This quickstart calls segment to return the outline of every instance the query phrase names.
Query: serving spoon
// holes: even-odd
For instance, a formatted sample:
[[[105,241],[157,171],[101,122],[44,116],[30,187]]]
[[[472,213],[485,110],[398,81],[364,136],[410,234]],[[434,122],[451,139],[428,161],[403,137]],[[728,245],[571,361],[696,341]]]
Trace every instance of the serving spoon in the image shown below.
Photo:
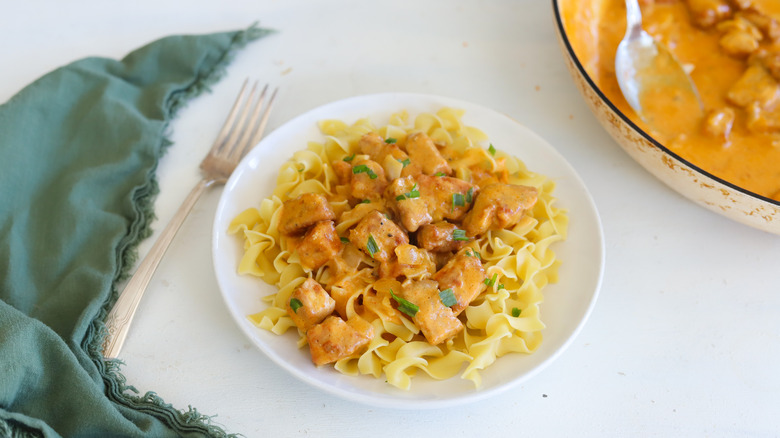
[[[677,59],[666,46],[649,35],[642,27],[642,17],[640,8],[637,0],[625,0],[627,17],[626,33],[618,47],[615,60],[615,70],[619,86],[626,100],[631,107],[647,125],[665,140],[671,140],[685,133],[697,130],[703,116],[704,108],[694,82]]]

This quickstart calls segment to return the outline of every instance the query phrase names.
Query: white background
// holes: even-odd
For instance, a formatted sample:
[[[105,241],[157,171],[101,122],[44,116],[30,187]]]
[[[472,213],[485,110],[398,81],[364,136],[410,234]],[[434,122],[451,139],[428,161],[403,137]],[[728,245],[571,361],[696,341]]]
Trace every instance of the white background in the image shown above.
[[[254,43],[240,53],[221,82],[185,108],[171,126],[173,145],[160,164],[156,230],[162,228],[197,179],[197,164],[208,149],[243,79],[250,75],[282,88],[268,127],[272,129],[312,107],[354,95],[392,91],[431,93],[471,101],[503,112],[529,126],[561,152],[578,171],[594,197],[603,222],[607,251],[604,283],[593,315],[569,349],[552,365],[515,390],[476,404],[442,410],[415,412],[379,409],[340,400],[300,383],[251,346],[231,318],[220,297],[211,265],[210,233],[220,189],[209,192],[194,209],[152,281],[121,356],[127,381],[142,392],[152,390],[178,408],[196,407],[226,429],[250,437],[277,436],[716,436],[776,436],[780,427],[780,258],[780,237],[748,228],[694,205],[645,172],[601,128],[572,84],[556,39],[550,1],[286,0],[222,1],[54,1],[5,2],[0,15],[0,103],[49,70],[87,55],[120,58],[133,49],[168,34],[213,32],[245,28],[255,21],[280,32]]]

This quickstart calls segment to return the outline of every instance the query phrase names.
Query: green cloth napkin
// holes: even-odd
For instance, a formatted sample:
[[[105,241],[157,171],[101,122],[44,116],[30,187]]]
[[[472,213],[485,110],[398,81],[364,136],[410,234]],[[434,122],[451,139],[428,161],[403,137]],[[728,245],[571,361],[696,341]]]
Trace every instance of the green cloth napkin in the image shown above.
[[[150,233],[148,226],[153,214],[151,204],[156,191],[155,168],[168,143],[166,135],[169,122],[180,107],[219,78],[235,50],[270,32],[254,26],[242,31],[206,35],[165,37],[133,52],[120,61],[89,57],[58,69],[38,79],[0,107],[0,436],[80,437],[85,436],[226,436],[225,432],[191,407],[187,411],[174,409],[154,393],[139,395],[120,373],[120,361],[104,361],[100,350],[106,329],[102,322],[118,294],[115,286],[132,264],[138,242]]]

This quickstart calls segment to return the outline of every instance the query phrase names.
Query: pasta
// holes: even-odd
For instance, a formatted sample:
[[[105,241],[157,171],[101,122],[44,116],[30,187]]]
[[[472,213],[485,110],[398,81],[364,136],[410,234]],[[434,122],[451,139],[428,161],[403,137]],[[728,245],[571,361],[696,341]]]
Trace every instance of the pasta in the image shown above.
[[[414,376],[421,372],[438,381],[456,376],[481,384],[480,372],[504,354],[534,352],[542,341],[543,324],[539,310],[545,285],[556,282],[560,263],[550,246],[566,238],[568,219],[566,211],[555,205],[554,181],[527,169],[522,161],[494,148],[483,131],[462,124],[463,111],[445,107],[434,113],[422,113],[413,118],[405,111],[396,112],[382,127],[365,118],[350,124],[335,119],[319,122],[324,141],[310,143],[281,166],[273,194],[234,217],[227,232],[243,238],[244,252],[238,267],[239,274],[255,276],[279,289],[262,299],[269,307],[247,317],[257,327],[280,335],[296,328],[301,349],[309,344],[315,364],[333,363],[338,373],[384,377],[389,384],[408,391]],[[532,199],[511,219],[494,212],[491,201],[507,198],[512,205],[527,196]],[[333,356],[333,333],[346,333],[355,344],[338,345],[339,355]]]

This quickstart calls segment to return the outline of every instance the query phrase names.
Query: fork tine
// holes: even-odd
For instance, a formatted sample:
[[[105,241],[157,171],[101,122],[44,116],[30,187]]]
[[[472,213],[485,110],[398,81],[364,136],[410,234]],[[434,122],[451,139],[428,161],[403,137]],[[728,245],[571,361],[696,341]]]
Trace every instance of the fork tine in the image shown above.
[[[267,83],[263,88],[256,102],[253,107],[252,115],[245,125],[240,127],[243,134],[238,141],[233,150],[229,154],[228,159],[237,160],[243,156],[244,150],[250,146],[250,143],[253,138],[258,126],[258,120],[268,89]]]
[[[224,158],[228,158],[234,149],[239,136],[244,126],[252,104],[258,83],[256,81],[253,85],[248,95],[242,104],[238,118],[230,129],[228,138],[225,140],[224,144],[220,146],[220,150],[218,154]]]
[[[253,147],[254,145],[258,144],[263,135],[270,113],[272,107],[278,90],[278,88],[275,88],[271,95],[267,104],[261,120],[259,125],[254,136],[249,144]]]
[[[259,142],[263,135],[278,88],[275,88],[271,95],[259,121],[257,119],[260,114],[268,87],[266,84],[257,102],[251,122],[252,127],[245,129],[246,139],[240,146],[236,148],[229,158],[233,160],[238,160],[243,157],[245,153],[253,147]]]
[[[219,133],[212,146],[211,153],[216,153],[217,151],[224,142],[228,134],[233,127],[236,115],[241,103],[244,98],[247,85],[249,81],[248,77],[244,82],[236,99]]]

